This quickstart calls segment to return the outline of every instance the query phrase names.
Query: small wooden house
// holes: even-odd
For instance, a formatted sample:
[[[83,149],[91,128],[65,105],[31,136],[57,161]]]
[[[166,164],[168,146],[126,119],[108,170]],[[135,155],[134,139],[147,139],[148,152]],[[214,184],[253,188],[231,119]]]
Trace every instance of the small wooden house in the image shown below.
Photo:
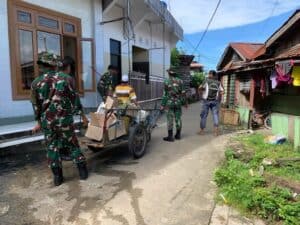
[[[300,10],[297,10],[264,44],[257,48],[249,58],[245,60],[234,60],[233,57],[228,56],[228,47],[226,50],[218,66],[218,70],[226,84],[226,77],[231,77],[228,87],[227,96],[233,96],[231,100],[237,108],[240,113],[241,119],[244,123],[249,123],[250,116],[251,112],[267,109],[272,111],[272,130],[274,134],[279,134],[284,135],[295,142],[295,147],[300,147]],[[228,103],[228,99],[225,98],[223,102]],[[230,48],[237,53],[231,46]]]

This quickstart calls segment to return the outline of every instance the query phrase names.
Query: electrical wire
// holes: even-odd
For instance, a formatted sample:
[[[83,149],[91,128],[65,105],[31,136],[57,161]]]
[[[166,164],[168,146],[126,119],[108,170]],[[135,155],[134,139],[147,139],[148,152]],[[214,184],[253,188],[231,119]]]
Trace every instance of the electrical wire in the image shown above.
[[[200,45],[204,39],[204,38],[206,35],[211,24],[212,23],[215,16],[222,1],[223,0],[218,0],[218,2],[214,11],[213,12],[213,13],[207,25],[205,30],[202,35],[197,45],[196,46],[194,51],[193,54],[197,51]]]

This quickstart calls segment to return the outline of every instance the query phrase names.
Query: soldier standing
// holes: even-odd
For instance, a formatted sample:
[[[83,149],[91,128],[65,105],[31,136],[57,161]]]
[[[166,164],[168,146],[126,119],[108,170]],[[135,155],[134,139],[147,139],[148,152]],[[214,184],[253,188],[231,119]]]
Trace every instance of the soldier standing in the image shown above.
[[[115,90],[115,88],[118,84],[118,78],[117,76],[118,72],[117,68],[111,65],[108,68],[108,72],[104,73],[99,81],[97,85],[97,89],[102,98],[105,103],[107,96],[112,96]]]
[[[167,70],[168,74],[169,74],[169,78],[165,80],[164,85],[164,94],[163,94],[161,110],[167,110],[167,116],[168,136],[162,139],[165,141],[172,142],[174,141],[173,132],[174,121],[175,119],[176,131],[175,139],[179,140],[181,139],[182,119],[181,121],[182,111],[182,106],[184,105],[187,107],[185,92],[183,85],[183,81],[181,79],[177,78],[174,69],[170,68],[172,69]]]
[[[45,52],[39,55],[38,65],[45,67],[45,73],[40,76],[33,81],[31,93],[35,116],[38,123],[33,129],[33,133],[41,129],[42,129],[45,135],[46,142],[48,163],[53,173],[55,186],[59,186],[63,181],[62,162],[60,154],[60,150],[66,148],[70,150],[72,159],[76,163],[79,170],[80,179],[87,179],[88,175],[85,158],[81,151],[75,132],[74,126],[73,115],[76,114],[76,101],[78,101],[78,96],[73,86],[73,82],[72,77],[61,72],[57,73],[56,70],[58,62],[58,58],[56,55]]]

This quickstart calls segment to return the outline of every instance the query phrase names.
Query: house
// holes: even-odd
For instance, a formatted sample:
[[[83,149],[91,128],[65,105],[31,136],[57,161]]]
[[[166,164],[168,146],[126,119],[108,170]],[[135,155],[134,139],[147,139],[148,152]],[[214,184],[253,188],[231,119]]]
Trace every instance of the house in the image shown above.
[[[204,70],[204,66],[198,62],[197,61],[193,61],[190,65],[191,74],[192,73],[203,72]]]
[[[228,86],[233,93],[234,103],[237,107],[243,122],[249,123],[250,113],[254,110],[258,110],[270,109],[272,112],[272,130],[274,134],[279,134],[287,136],[294,141],[296,147],[300,146],[300,77],[300,10],[297,10],[264,44],[254,51],[253,55],[249,54],[249,59],[235,61],[231,60],[231,63],[223,57],[218,66],[218,70],[222,76],[222,80],[226,80],[226,76],[232,76],[236,78]],[[225,49],[224,56],[227,54]]]
[[[235,73],[235,69],[247,62],[251,61],[255,55],[255,53],[264,45],[260,43],[230,43],[224,52],[217,66],[217,69],[222,76],[222,82],[225,90],[225,94],[223,100],[223,104],[228,107],[232,107],[238,104],[238,109],[241,115],[242,122],[248,122],[249,115],[250,109],[252,109],[254,104],[253,99],[250,99],[251,79],[251,75],[242,73],[239,74]],[[241,88],[239,84],[243,85]]]
[[[76,60],[76,83],[84,108],[91,109],[97,107],[101,100],[96,90],[96,83],[109,64],[117,66],[120,72],[119,79],[124,72],[129,74],[131,83],[137,90],[139,100],[153,99],[162,95],[163,80],[166,75],[165,70],[170,66],[170,51],[183,36],[183,30],[168,10],[163,2],[156,0],[56,0],[47,1],[37,0],[0,0],[0,13],[1,21],[0,25],[1,39],[0,45],[1,51],[0,72],[2,76],[0,86],[0,124],[33,120],[33,110],[29,100],[31,83],[38,74],[38,67],[36,63],[39,53],[46,51],[52,52],[62,57],[70,56]]]

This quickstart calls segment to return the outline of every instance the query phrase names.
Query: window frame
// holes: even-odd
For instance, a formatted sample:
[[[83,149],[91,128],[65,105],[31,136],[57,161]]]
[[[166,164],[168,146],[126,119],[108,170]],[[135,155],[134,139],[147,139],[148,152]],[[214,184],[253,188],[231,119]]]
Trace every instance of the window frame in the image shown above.
[[[92,38],[81,38],[80,42],[90,42],[91,44],[91,51],[92,67],[92,89],[84,89],[84,85],[82,81],[82,87],[83,85],[84,92],[95,92],[96,90],[96,78],[95,63],[95,59],[96,55],[94,39]],[[83,74],[83,67],[82,70],[81,74]],[[81,62],[81,65],[83,65],[83,62]],[[81,48],[81,52],[83,51]],[[82,44],[81,47],[82,49]],[[81,59],[82,61],[82,56]],[[81,78],[82,80],[82,77]]]
[[[35,5],[19,0],[11,0],[7,1],[8,7],[8,22],[10,57],[12,96],[12,100],[26,100],[30,99],[30,90],[24,90],[22,87],[22,79],[20,59],[19,34],[19,30],[29,31],[33,33],[33,43],[34,75],[35,79],[38,75],[38,66],[36,62],[38,58],[37,39],[37,31],[59,34],[61,37],[61,56],[64,57],[63,42],[63,38],[69,36],[76,38],[76,61],[78,62],[76,68],[78,80],[76,82],[79,94],[83,95],[84,93],[82,81],[82,61],[81,42],[82,36],[81,19],[52,10]],[[41,26],[38,23],[38,17],[41,16],[58,21],[59,29],[53,29]],[[31,24],[18,21],[18,11],[28,12],[31,16]],[[64,27],[65,22],[75,26],[75,33],[65,32]]]

